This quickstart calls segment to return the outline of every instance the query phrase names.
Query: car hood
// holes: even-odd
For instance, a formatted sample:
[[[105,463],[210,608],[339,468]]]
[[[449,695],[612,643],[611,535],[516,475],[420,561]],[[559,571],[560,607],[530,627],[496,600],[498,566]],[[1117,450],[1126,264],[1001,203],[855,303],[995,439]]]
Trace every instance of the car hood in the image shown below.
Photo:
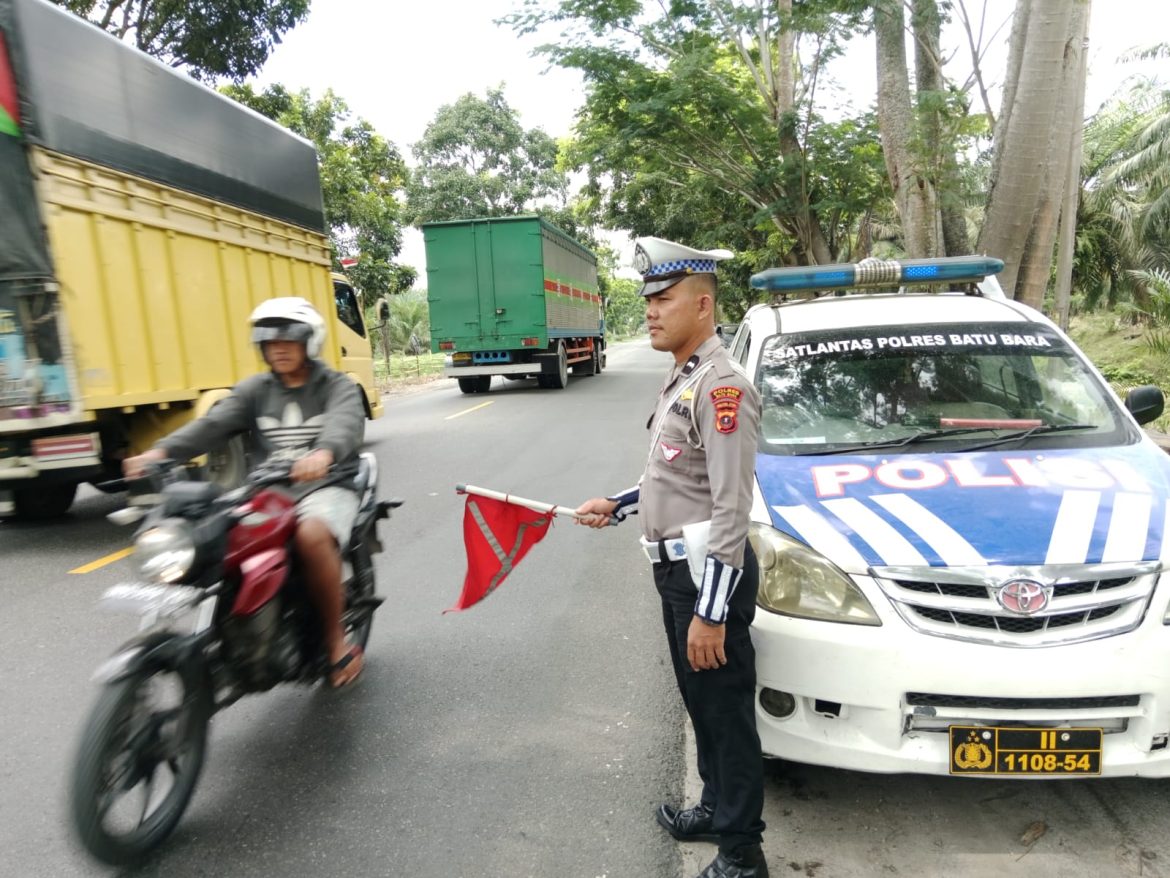
[[[1165,545],[1170,477],[1170,458],[1149,441],[1131,446],[1097,449],[957,453],[812,456],[757,455],[757,482],[773,526],[813,547],[848,573],[863,573],[870,567],[897,566],[939,567],[1137,562],[1170,557],[1170,546]]]

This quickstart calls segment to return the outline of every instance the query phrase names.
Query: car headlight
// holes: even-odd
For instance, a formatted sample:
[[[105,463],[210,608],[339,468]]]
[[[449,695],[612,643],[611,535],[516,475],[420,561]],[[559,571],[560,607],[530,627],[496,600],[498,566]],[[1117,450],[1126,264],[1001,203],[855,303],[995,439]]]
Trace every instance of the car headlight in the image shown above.
[[[135,553],[141,575],[149,581],[168,583],[178,582],[189,572],[196,557],[196,548],[189,528],[180,520],[166,520],[142,532],[135,542]]]
[[[881,622],[871,605],[853,581],[823,556],[806,545],[767,525],[752,522],[748,534],[759,563],[760,575],[757,602],[759,606],[774,613],[808,619],[864,625],[880,626]]]

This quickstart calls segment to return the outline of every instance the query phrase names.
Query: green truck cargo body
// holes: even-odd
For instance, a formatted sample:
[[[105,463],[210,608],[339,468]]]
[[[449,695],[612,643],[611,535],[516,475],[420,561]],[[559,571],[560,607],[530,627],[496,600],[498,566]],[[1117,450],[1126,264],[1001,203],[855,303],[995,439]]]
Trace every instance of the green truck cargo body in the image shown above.
[[[423,226],[425,244],[432,352],[448,353],[445,375],[459,378],[464,393],[487,391],[493,375],[517,378],[537,377],[543,387],[564,387],[570,370],[575,374],[597,374],[604,364],[604,316],[597,283],[597,262],[594,254],[557,228],[535,216],[433,222]]]

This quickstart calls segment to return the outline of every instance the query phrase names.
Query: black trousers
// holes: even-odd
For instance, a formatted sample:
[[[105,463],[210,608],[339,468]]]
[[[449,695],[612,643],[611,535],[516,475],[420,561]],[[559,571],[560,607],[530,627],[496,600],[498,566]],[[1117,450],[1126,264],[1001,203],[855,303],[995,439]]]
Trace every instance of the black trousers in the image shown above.
[[[653,568],[656,586],[662,599],[663,617],[678,687],[695,730],[698,769],[703,785],[701,802],[714,808],[713,829],[721,836],[720,849],[725,852],[762,841],[763,777],[761,747],[755,723],[755,654],[748,629],[754,617],[758,578],[758,564],[749,544],[746,548],[744,571],[730,602],[725,629],[726,665],[712,670],[693,671],[687,659],[687,636],[698,594],[686,561],[656,563]]]

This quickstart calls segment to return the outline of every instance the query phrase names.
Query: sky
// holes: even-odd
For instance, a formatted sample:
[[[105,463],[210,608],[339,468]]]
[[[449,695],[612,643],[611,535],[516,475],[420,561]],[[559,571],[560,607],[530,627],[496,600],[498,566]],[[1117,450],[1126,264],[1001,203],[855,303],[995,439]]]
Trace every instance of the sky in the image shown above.
[[[532,52],[540,43],[555,40],[556,32],[522,37],[493,21],[521,6],[521,0],[312,0],[309,18],[286,35],[256,79],[261,86],[279,82],[292,89],[308,88],[315,98],[329,88],[346,101],[355,116],[364,117],[411,162],[410,145],[419,140],[438,109],[469,92],[482,96],[488,88],[503,84],[505,97],[526,128],[540,127],[554,137],[568,136],[584,91],[578,74],[552,67]],[[1086,112],[1090,112],[1111,95],[1125,76],[1139,69],[1153,71],[1153,66],[1119,65],[1116,58],[1137,44],[1168,37],[1161,26],[1166,0],[1094,0],[1090,17],[1089,74],[1086,89]],[[832,71],[857,105],[865,105],[872,99],[874,54],[872,39],[860,43]],[[415,267],[425,284],[425,265],[420,232],[407,229],[400,260]],[[1009,32],[1005,26],[992,48],[999,53],[984,65],[992,80],[1002,78]],[[988,22],[996,26],[1010,15],[1016,0],[986,0]],[[980,0],[967,0],[968,7],[980,7]],[[624,235],[612,242],[623,246]]]

